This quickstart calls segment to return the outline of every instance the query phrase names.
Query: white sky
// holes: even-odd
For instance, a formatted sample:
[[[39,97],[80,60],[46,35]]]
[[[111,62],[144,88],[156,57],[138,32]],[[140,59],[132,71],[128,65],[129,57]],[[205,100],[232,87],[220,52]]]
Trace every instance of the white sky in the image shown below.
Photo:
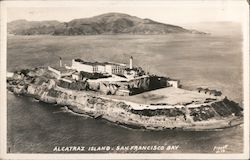
[[[56,20],[65,22],[69,21],[73,19],[89,17],[109,12],[117,12],[129,14],[135,16],[142,18],[149,18],[153,20],[165,23],[173,24],[177,24],[194,23],[206,21],[233,21],[238,22],[242,21],[243,17],[246,16],[247,2],[244,0],[212,0],[208,1],[200,0],[192,0],[172,1],[168,0],[164,1],[155,1],[151,0],[143,1],[126,1],[122,0],[118,1],[98,1],[96,0],[92,1],[58,1],[28,2],[18,2],[12,1],[6,2],[7,8],[7,20],[8,22],[19,19],[23,19],[36,21],[45,20]]]

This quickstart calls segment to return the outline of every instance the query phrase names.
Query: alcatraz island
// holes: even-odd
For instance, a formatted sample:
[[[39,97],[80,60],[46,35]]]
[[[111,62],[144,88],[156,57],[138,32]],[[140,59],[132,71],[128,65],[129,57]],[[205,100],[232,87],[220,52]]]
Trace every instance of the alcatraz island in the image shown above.
[[[79,59],[72,59],[72,66],[63,65],[62,58],[59,58],[59,62],[56,66],[41,67],[30,69],[24,69],[11,73],[7,72],[7,89],[17,95],[26,95],[32,97],[38,101],[49,103],[66,107],[75,113],[87,115],[96,119],[102,118],[115,123],[132,128],[152,130],[177,129],[184,130],[209,130],[220,129],[235,126],[243,123],[243,110],[238,104],[224,96],[221,91],[207,88],[198,88],[195,90],[186,90],[181,88],[180,80],[172,79],[168,77],[159,76],[145,72],[142,67],[138,67],[133,64],[133,57],[128,58],[129,64],[109,62],[91,62]]]

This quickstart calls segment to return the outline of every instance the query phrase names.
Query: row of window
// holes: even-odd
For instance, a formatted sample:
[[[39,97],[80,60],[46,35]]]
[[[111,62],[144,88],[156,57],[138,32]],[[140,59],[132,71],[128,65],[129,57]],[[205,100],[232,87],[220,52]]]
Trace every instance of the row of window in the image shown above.
[[[120,73],[124,71],[124,69],[122,68],[114,68],[113,70],[112,68],[112,73]]]
[[[112,73],[120,73],[124,71],[124,68],[119,66],[115,66],[115,68],[112,68]],[[93,72],[98,72],[98,66],[93,66]]]
[[[97,72],[98,71],[98,67],[96,66],[93,67],[93,72]]]

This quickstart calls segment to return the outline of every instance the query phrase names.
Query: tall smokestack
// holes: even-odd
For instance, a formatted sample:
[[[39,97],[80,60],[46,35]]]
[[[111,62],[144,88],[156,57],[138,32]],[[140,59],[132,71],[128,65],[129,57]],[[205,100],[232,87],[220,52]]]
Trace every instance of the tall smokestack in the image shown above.
[[[131,55],[130,60],[130,67],[128,68],[133,69],[133,57]]]
[[[62,59],[63,58],[59,57],[60,61],[59,59],[59,64],[61,68],[62,66]]]

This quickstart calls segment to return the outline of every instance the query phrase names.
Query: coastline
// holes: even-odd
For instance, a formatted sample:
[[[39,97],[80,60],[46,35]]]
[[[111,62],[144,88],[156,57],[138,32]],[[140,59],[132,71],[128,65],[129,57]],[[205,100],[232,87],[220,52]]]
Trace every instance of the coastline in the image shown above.
[[[39,86],[33,85],[28,85],[26,89],[17,90],[18,86],[12,86],[13,92],[15,94],[27,95],[36,99],[43,102],[48,103],[56,104],[62,106],[66,106],[73,112],[79,114],[83,114],[96,119],[101,118],[116,124],[124,126],[130,128],[148,130],[164,130],[168,129],[185,130],[198,131],[209,130],[222,129],[231,127],[239,125],[243,123],[243,116],[231,116],[221,117],[218,119],[211,119],[200,121],[193,121],[190,117],[181,115],[182,116],[170,117],[162,115],[154,116],[150,116],[150,117],[133,113],[129,110],[130,106],[123,101],[108,99],[104,99],[97,95],[91,94],[87,92],[74,91],[70,90],[71,94],[57,90],[54,86],[53,90],[57,92],[57,96],[52,96],[50,92],[50,88],[48,88],[48,84],[44,84]]]

